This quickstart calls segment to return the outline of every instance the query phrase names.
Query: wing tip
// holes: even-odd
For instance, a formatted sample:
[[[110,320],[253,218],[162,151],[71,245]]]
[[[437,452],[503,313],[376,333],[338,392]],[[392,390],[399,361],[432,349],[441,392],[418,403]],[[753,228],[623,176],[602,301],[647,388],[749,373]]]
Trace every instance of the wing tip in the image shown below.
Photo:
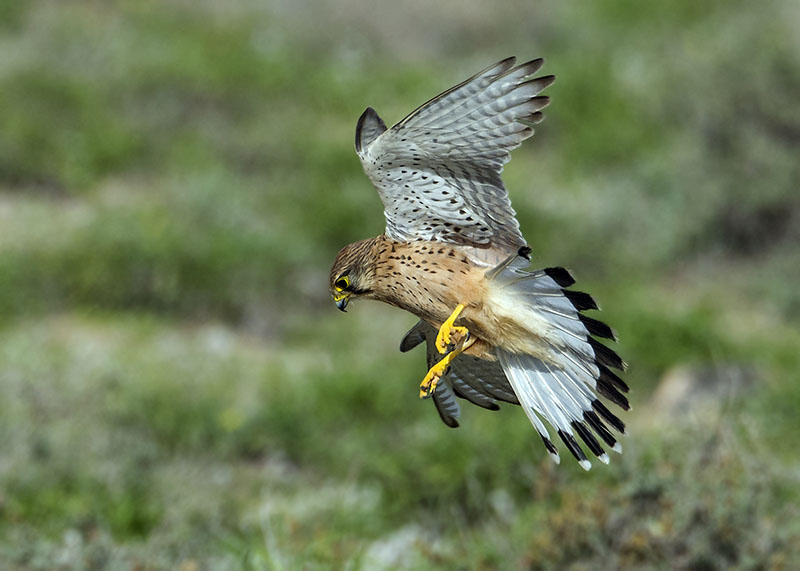
[[[409,351],[415,348],[425,340],[425,337],[421,329],[422,322],[420,321],[411,328],[404,336],[400,343],[399,350],[404,353]]]
[[[537,86],[542,90],[548,87],[554,83],[557,77],[553,74],[548,74],[550,75],[541,76],[529,81],[533,81],[537,82]]]
[[[355,145],[357,153],[361,154],[363,150],[377,138],[381,134],[387,130],[386,126],[384,122],[372,107],[367,107],[358,119],[355,136]]]
[[[526,77],[531,75],[539,71],[545,63],[545,59],[542,57],[538,57],[523,63],[516,67],[521,68],[526,68],[527,75]]]
[[[486,69],[487,71],[492,69],[496,67],[502,67],[505,69],[509,69],[515,65],[517,58],[516,56],[509,56],[499,61],[495,64]]]
[[[449,427],[454,429],[459,427],[460,426],[458,422],[455,418],[451,417],[446,417],[442,416],[441,418],[445,425]]]

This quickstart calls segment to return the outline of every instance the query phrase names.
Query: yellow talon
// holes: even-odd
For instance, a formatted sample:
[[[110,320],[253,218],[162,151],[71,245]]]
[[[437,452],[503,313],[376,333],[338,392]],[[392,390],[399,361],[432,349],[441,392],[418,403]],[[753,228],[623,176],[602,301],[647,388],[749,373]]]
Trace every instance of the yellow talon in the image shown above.
[[[457,345],[469,339],[469,330],[465,327],[459,326],[455,326],[454,323],[464,308],[464,304],[459,304],[448,318],[441,326],[436,338],[435,345],[440,354],[445,354],[449,345]]]
[[[475,339],[464,339],[459,342],[459,346],[445,355],[441,360],[430,368],[420,386],[420,398],[426,398],[430,396],[435,392],[438,382],[445,373],[452,360],[473,344]]]
[[[438,382],[446,371],[450,361],[449,355],[430,368],[420,386],[420,398],[425,398],[432,395],[435,392]]]
[[[438,382],[445,373],[453,359],[473,344],[475,340],[470,338],[468,328],[460,326],[455,326],[454,323],[464,308],[464,304],[459,304],[439,329],[435,343],[437,350],[445,356],[429,369],[420,386],[420,398],[427,398],[435,392]],[[450,347],[454,348],[448,351]]]

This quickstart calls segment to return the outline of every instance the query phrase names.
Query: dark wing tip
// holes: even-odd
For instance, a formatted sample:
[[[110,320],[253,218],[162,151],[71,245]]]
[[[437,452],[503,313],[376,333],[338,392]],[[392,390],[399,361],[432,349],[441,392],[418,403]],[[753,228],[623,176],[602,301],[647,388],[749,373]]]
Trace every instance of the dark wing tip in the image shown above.
[[[533,133],[533,127],[544,120],[544,115],[541,111],[537,111],[526,116],[518,119],[518,122],[529,127],[531,133]]]
[[[545,61],[544,58],[539,57],[528,61],[523,63],[518,66],[520,68],[527,68],[528,76],[529,76],[537,72],[543,66]]]
[[[539,95],[532,97],[529,101],[535,104],[535,111],[539,111],[539,110],[543,109],[549,105],[551,101],[550,97],[546,95]]]
[[[500,410],[499,404],[491,400],[486,396],[479,393],[475,392],[475,397],[459,389],[458,386],[453,386],[454,393],[460,398],[468,401],[475,405],[488,410],[496,411]],[[487,399],[485,401],[476,399],[481,398]]]
[[[374,109],[368,106],[358,120],[355,135],[355,144],[357,152],[360,153],[381,134],[386,130],[386,125]]]
[[[416,347],[424,341],[425,337],[421,326],[421,322],[418,322],[407,332],[401,341],[399,349],[403,353],[407,352]]]
[[[536,82],[537,87],[542,90],[553,84],[556,79],[556,76],[551,74],[552,75],[541,76],[528,81],[531,82]]]
[[[511,68],[516,62],[516,56],[510,56],[501,60],[487,69],[491,69],[498,66],[502,66],[507,68]]]
[[[450,416],[437,405],[437,411],[440,417],[444,424],[450,428],[458,428],[459,424],[457,420]]]

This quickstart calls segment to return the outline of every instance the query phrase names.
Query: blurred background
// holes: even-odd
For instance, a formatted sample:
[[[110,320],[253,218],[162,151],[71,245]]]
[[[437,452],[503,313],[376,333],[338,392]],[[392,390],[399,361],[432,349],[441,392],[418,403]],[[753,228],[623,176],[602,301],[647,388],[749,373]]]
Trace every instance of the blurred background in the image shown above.
[[[800,5],[790,0],[645,3],[625,0],[483,3],[254,1],[52,1],[0,2],[0,567],[29,569],[428,568],[790,568],[800,560],[800,191]],[[625,453],[585,474],[569,457],[556,468],[519,407],[490,412],[465,404],[460,429],[449,430],[416,391],[425,370],[423,350],[399,354],[399,339],[416,318],[376,303],[357,304],[341,315],[327,293],[328,268],[341,245],[382,232],[382,208],[353,151],[354,123],[368,104],[392,124],[427,99],[507,55],[547,59],[543,72],[557,74],[545,120],[508,166],[504,177],[537,266],[566,265],[605,308],[599,316],[616,327],[632,390]]]

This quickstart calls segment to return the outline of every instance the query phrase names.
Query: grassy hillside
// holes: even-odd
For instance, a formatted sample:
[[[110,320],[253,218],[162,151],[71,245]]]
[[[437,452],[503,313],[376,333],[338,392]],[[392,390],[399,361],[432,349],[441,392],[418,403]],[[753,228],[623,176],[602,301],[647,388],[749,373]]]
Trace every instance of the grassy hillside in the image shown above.
[[[13,569],[530,568],[789,568],[800,556],[800,419],[800,222],[799,11],[789,0],[649,4],[625,1],[486,4],[381,6],[348,0],[327,7],[311,2],[76,2],[35,1],[0,5],[0,436],[0,567]],[[513,406],[494,413],[465,406],[460,429],[448,430],[416,389],[424,373],[422,352],[399,354],[397,344],[415,318],[379,304],[359,303],[340,315],[327,294],[328,268],[341,245],[382,232],[382,209],[353,152],[354,121],[369,104],[391,124],[423,101],[504,56],[546,57],[545,72],[557,74],[546,119],[508,165],[504,177],[537,266],[569,266],[620,335],[633,405],[623,455],[586,473],[569,461],[553,466],[521,410]]]

